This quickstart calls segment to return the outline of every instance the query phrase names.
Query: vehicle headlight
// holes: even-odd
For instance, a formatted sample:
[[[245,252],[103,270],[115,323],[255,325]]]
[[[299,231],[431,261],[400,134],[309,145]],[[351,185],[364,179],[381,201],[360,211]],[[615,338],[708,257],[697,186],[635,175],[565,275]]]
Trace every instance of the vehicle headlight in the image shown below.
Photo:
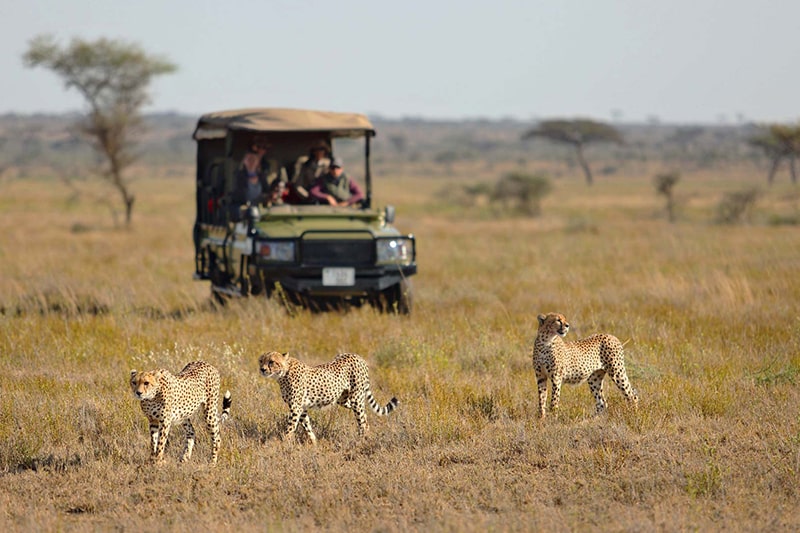
[[[295,241],[258,241],[258,254],[261,259],[266,261],[283,262],[291,262],[295,261]]]
[[[414,244],[412,239],[408,238],[401,238],[378,239],[376,242],[377,250],[377,264],[390,264],[407,265],[412,262],[414,254]]]

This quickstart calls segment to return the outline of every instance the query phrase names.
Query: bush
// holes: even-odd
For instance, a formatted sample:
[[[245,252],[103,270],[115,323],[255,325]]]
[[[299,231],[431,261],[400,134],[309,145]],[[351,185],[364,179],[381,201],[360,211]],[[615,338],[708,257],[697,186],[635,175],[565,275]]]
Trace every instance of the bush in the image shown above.
[[[750,219],[754,208],[757,201],[760,196],[760,191],[756,188],[752,188],[746,190],[734,192],[726,194],[718,206],[717,213],[717,222],[724,224],[736,224]]]
[[[505,208],[531,216],[537,216],[541,214],[541,200],[552,190],[552,184],[547,177],[540,175],[534,175],[517,172],[512,172],[505,175],[497,182],[491,196],[491,201],[502,203]]]

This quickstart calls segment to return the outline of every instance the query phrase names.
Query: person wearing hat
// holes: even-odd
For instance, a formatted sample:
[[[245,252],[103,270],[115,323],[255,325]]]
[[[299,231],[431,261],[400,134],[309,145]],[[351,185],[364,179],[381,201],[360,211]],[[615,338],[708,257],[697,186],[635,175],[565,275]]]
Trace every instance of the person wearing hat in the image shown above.
[[[330,165],[330,160],[329,156],[330,152],[327,142],[321,141],[311,146],[308,157],[301,165],[293,182],[296,187],[301,187],[307,191],[319,177],[327,172]]]
[[[364,193],[355,181],[350,179],[344,172],[342,159],[338,157],[334,158],[327,173],[319,177],[309,191],[312,198],[323,204],[327,204],[335,206],[352,206],[358,203],[364,199]]]

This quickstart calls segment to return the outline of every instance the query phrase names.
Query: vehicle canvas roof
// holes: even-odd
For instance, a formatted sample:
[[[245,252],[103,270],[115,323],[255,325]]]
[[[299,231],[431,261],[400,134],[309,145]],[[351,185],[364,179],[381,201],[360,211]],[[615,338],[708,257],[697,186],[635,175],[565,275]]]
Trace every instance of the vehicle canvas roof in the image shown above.
[[[226,136],[228,130],[235,130],[259,132],[323,132],[330,133],[332,137],[358,137],[366,134],[373,136],[375,131],[369,119],[364,114],[280,108],[249,108],[215,112],[202,115],[199,120],[193,136],[194,140],[222,138]]]

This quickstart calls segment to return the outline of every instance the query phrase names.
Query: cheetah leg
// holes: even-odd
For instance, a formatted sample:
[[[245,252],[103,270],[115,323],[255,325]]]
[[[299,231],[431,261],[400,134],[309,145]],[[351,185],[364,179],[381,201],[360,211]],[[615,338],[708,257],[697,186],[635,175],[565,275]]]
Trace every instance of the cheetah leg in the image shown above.
[[[365,398],[363,394],[356,398],[352,398],[352,409],[355,415],[358,427],[359,436],[363,437],[367,434],[369,427],[366,416],[365,403]]]
[[[286,431],[284,435],[284,439],[288,439],[294,435],[296,431],[298,424],[305,414],[307,416],[304,410],[298,410],[292,409],[288,417],[288,423]]]
[[[301,422],[304,429],[312,444],[316,444],[317,439],[312,429],[310,421],[310,418],[307,411],[302,414],[301,418]]]
[[[210,398],[205,405],[205,417],[206,425],[212,440],[212,452],[210,462],[212,465],[216,465],[218,458],[221,441],[219,422],[219,418],[216,407],[218,398]]]
[[[603,369],[593,372],[587,380],[591,391],[595,398],[596,404],[596,414],[600,414],[605,410],[606,406],[603,390],[603,380],[606,373]]]
[[[195,442],[195,432],[191,421],[187,419],[182,425],[185,433],[186,442],[185,443],[185,447],[180,460],[182,462],[187,462],[191,457]]]
[[[157,452],[157,448],[159,439],[160,429],[160,422],[151,423],[149,427],[151,440],[151,457],[155,457]]]
[[[347,409],[352,409],[351,400],[351,396],[348,390],[345,390],[337,401],[338,405],[340,405]]]
[[[626,372],[624,368],[623,368],[610,374],[614,382],[629,402],[635,407],[637,407],[639,399],[636,392],[631,385]]]
[[[166,443],[170,432],[171,426],[170,422],[162,424],[160,429],[160,433],[155,451],[155,456],[154,458],[156,463],[164,463],[164,454]]]
[[[559,407],[561,387],[562,385],[562,377],[559,375],[553,375],[551,378],[552,384],[552,388],[550,400],[550,408],[551,412],[555,413]]]
[[[547,376],[544,372],[536,371],[539,406],[539,417],[544,419],[545,415],[545,409],[547,393]]]

